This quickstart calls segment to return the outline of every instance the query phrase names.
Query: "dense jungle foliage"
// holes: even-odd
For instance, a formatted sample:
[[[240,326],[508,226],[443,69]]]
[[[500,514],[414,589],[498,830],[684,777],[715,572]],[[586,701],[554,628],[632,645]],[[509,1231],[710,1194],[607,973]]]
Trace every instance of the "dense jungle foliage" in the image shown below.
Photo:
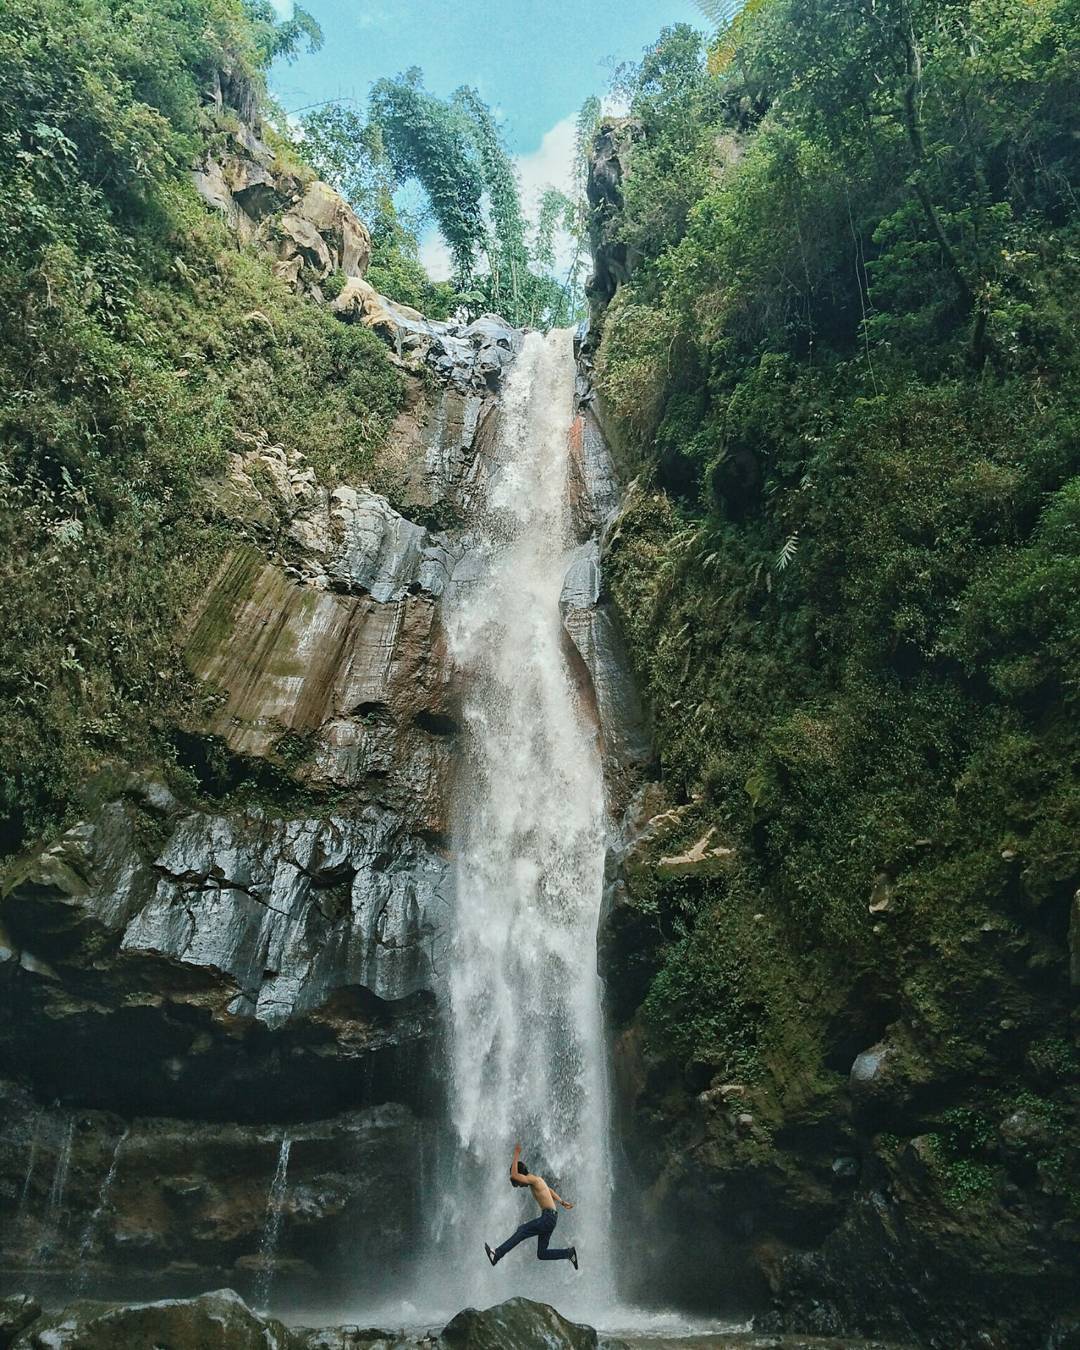
[[[1050,1096],[1077,1074],[1067,1022],[1069,904],[1080,879],[1078,680],[1080,673],[1080,369],[1076,301],[1080,279],[1080,5],[1072,0],[758,0],[709,44],[688,28],[670,28],[623,79],[632,118],[613,127],[626,167],[615,237],[632,270],[604,314],[598,386],[641,474],[611,544],[608,574],[652,708],[664,780],[687,808],[681,829],[688,844],[711,827],[736,856],[708,877],[638,880],[634,900],[653,928],[653,953],[640,976],[652,1046],[698,1084],[734,1078],[771,1084],[772,1099],[825,1099],[844,1082],[854,1053],[902,1022],[912,1082],[940,1081],[939,1103],[964,1096],[963,1080],[1031,1081]],[[962,1142],[943,1154],[954,1168],[984,1154]],[[1059,1137],[1049,1170],[1066,1191]],[[983,1161],[966,1175],[989,1185],[995,1169]]]
[[[302,10],[289,24],[275,24],[269,4],[226,0],[5,0],[0,31],[0,232],[5,242],[0,261],[0,701],[0,849],[59,820],[79,786],[105,765],[168,754],[163,713],[194,697],[179,663],[176,642],[184,610],[221,558],[226,532],[210,507],[205,483],[220,475],[238,430],[300,450],[323,477],[364,471],[400,404],[400,380],[381,343],[366,331],[341,324],[273,279],[268,260],[242,248],[195,196],[187,172],[220,116],[203,96],[217,75],[258,103],[265,64],[319,34]]]

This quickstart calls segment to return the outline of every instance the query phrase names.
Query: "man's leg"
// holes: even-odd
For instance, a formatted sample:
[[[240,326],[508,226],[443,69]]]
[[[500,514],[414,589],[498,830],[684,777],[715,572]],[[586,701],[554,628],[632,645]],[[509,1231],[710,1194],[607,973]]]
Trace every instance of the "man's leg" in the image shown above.
[[[537,1218],[520,1226],[510,1238],[494,1250],[494,1260],[491,1264],[496,1264],[504,1256],[521,1242],[533,1236],[540,1234],[542,1226],[541,1218]]]
[[[538,1260],[572,1260],[572,1249],[549,1249],[549,1242],[554,1230],[555,1224],[548,1222],[538,1234],[537,1254]]]

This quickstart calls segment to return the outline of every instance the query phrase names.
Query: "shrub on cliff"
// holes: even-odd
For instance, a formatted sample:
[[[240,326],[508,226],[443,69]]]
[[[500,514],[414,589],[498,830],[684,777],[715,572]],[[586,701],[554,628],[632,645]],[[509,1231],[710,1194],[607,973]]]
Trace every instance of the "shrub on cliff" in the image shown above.
[[[233,0],[189,0],[177,7],[146,0],[10,0],[0,36],[0,236],[0,320],[5,338],[0,358],[0,545],[4,558],[0,591],[0,849],[60,819],[73,794],[99,764],[166,755],[162,721],[172,704],[196,696],[179,666],[176,641],[187,607],[223,554],[226,538],[207,506],[202,483],[222,470],[237,427],[302,451],[325,478],[363,471],[399,407],[400,381],[378,340],[294,297],[201,206],[187,180],[188,165],[220,114],[205,97],[215,87],[251,110],[261,97],[260,62],[303,37],[304,24],[278,32],[264,6],[250,9]]]
[[[771,0],[746,12],[729,59],[707,71],[703,47],[685,30],[666,31],[627,86],[645,133],[628,158],[620,236],[640,260],[606,314],[597,377],[612,413],[643,447],[644,479],[615,532],[607,573],[653,706],[665,779],[735,847],[740,866],[688,894],[684,883],[648,897],[656,916],[655,978],[645,1009],[656,1048],[703,1075],[756,1076],[782,1090],[796,1019],[808,1070],[839,1086],[850,1060],[852,1025],[872,1039],[892,1018],[907,1017],[933,1052],[939,1078],[1016,1072],[1016,1054],[1068,1001],[1066,914],[1079,877],[1076,700],[1080,647],[1075,614],[1080,413],[1075,313],[1080,225],[1072,189],[1080,164],[1073,120],[1080,88],[1080,12],[1071,0],[949,6],[894,0],[874,6]],[[803,973],[775,961],[776,941],[750,940],[754,910]],[[817,1003],[791,1004],[791,978],[814,991]],[[716,943],[739,943],[740,963],[712,953]]]

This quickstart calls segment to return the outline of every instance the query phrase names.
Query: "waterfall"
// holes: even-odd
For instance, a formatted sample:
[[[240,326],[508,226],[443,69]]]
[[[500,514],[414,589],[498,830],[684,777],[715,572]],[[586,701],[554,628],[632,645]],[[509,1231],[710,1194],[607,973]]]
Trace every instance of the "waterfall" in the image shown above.
[[[579,704],[566,655],[558,601],[572,551],[567,498],[568,440],[572,418],[575,371],[569,332],[529,335],[507,381],[486,510],[476,542],[478,579],[461,594],[447,618],[452,656],[465,676],[463,727],[467,763],[456,807],[457,898],[449,976],[450,1111],[458,1161],[444,1199],[441,1240],[454,1277],[446,1296],[483,1306],[518,1292],[555,1301],[561,1310],[596,1320],[614,1301],[609,1229],[610,1179],[608,1092],[595,938],[601,892],[606,831],[602,768],[594,729]],[[552,1246],[577,1246],[582,1267],[536,1261],[533,1240],[491,1270],[482,1243],[498,1243],[538,1211],[528,1191],[509,1186],[512,1145],[519,1138],[525,1162],[576,1207],[560,1213]]]
[[[271,1290],[273,1282],[275,1257],[283,1219],[291,1141],[286,1133],[282,1138],[275,1172],[268,1195],[265,1223],[259,1251],[259,1262],[254,1291],[254,1304],[258,1309],[268,1310]]]
[[[97,1203],[88,1220],[80,1244],[76,1285],[78,1294],[82,1294],[86,1289],[90,1274],[89,1259],[99,1228],[104,1216],[113,1184],[116,1176],[122,1148],[129,1135],[130,1127],[125,1128],[115,1144],[110,1163],[105,1175],[100,1189]]]
[[[39,1143],[38,1139],[41,1123],[41,1114],[36,1114],[34,1118],[33,1130],[31,1136],[28,1163],[26,1172],[20,1195],[14,1226],[15,1232],[21,1232],[27,1223],[29,1215],[29,1199],[39,1151]]]
[[[39,1260],[48,1255],[57,1236],[62,1222],[64,1194],[71,1161],[75,1127],[75,1121],[72,1117],[68,1123],[58,1153],[44,1221],[42,1227],[36,1254]]]

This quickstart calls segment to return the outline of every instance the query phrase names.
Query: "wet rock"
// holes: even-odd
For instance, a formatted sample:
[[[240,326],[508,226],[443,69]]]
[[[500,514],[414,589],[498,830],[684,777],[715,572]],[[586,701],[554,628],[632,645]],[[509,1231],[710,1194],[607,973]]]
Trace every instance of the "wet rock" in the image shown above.
[[[0,1298],[0,1350],[6,1350],[20,1333],[38,1319],[41,1313],[41,1305],[31,1296],[22,1294]]]
[[[255,809],[228,815],[192,811],[175,818],[158,852],[144,853],[133,809],[114,802],[20,866],[3,897],[2,914],[17,943],[52,972],[27,973],[18,987],[19,1016],[0,1026],[0,1063],[37,1075],[43,1093],[63,1092],[92,1105],[121,1101],[141,1110],[198,1113],[236,1094],[236,1074],[256,1076],[260,1089],[235,1107],[272,1110],[302,1093],[305,1073],[312,1104],[332,1100],[363,1060],[389,1074],[394,1057],[413,1053],[431,1037],[449,890],[449,864],[432,846],[407,831],[396,813],[371,805],[345,817],[282,819]],[[287,1036],[291,1052],[282,1060],[272,1040],[249,1043],[257,1028]],[[139,1046],[138,1059],[128,1064],[131,1045]]]
[[[397,1350],[416,1346],[420,1343],[393,1332],[372,1328],[346,1326],[341,1328],[319,1329],[295,1328],[291,1330],[290,1350]]]
[[[866,1095],[879,1091],[888,1074],[890,1056],[895,1058],[895,1051],[885,1044],[880,1044],[862,1052],[857,1056],[851,1068],[849,1081],[853,1092]]]
[[[621,489],[605,436],[594,413],[587,408],[577,414],[571,429],[568,485],[570,505],[576,534],[579,540],[584,541],[601,530],[619,508]]]
[[[566,574],[560,604],[564,626],[587,681],[602,739],[609,788],[626,782],[653,757],[645,713],[632,675],[623,637],[612,606],[601,600],[600,543],[595,538],[578,547]],[[625,789],[614,793],[616,808]]]
[[[269,1191],[279,1159],[285,1126],[146,1117],[123,1121],[110,1112],[43,1109],[11,1088],[0,1092],[0,1192],[25,1196],[17,1217],[0,1225],[0,1257],[6,1270],[25,1270],[27,1283],[51,1298],[70,1296],[80,1277],[95,1294],[153,1297],[189,1294],[228,1283],[248,1295],[259,1267]],[[388,1267],[407,1260],[424,1202],[413,1178],[415,1158],[433,1147],[434,1126],[401,1104],[388,1104],[287,1126],[290,1149],[280,1230],[274,1256],[275,1289],[284,1296],[374,1294]],[[63,1207],[58,1212],[52,1201],[62,1175]],[[102,1185],[112,1170],[107,1195]]]
[[[142,1305],[112,1307],[88,1301],[75,1302],[61,1313],[47,1316],[13,1343],[18,1350],[146,1350],[150,1347],[166,1347],[170,1350],[290,1350],[290,1335],[281,1323],[259,1317],[231,1290],[225,1289],[186,1300],[177,1299]]]
[[[633,118],[606,118],[600,124],[590,152],[586,190],[589,205],[590,241],[594,270],[585,288],[595,316],[612,299],[618,287],[629,279],[634,261],[626,245],[619,240],[618,227],[623,200],[622,185],[636,145],[644,138],[644,127],[640,120]]]
[[[455,556],[446,543],[397,513],[383,496],[366,489],[343,485],[328,493],[316,493],[316,504],[298,513],[290,528],[290,537],[304,549],[306,556],[305,580],[342,591],[369,595],[379,603],[398,602],[411,592],[440,596],[454,572]]]
[[[594,1350],[598,1343],[597,1332],[589,1326],[573,1323],[563,1318],[552,1306],[517,1296],[485,1310],[467,1309],[456,1315],[442,1331],[441,1342],[454,1350]]]

